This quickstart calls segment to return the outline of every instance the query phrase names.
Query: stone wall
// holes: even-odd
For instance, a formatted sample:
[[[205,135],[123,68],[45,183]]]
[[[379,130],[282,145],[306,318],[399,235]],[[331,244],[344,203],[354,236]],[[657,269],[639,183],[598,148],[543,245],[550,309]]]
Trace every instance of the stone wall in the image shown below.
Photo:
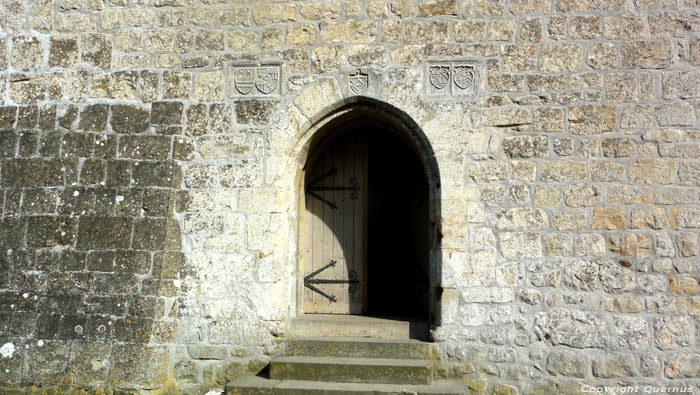
[[[434,150],[440,173],[441,241],[436,284],[443,289],[434,337],[441,345],[444,375],[464,377],[471,389],[497,393],[581,393],[583,386],[625,383],[700,388],[699,198],[700,186],[700,3],[696,0],[355,0],[316,2],[218,0],[2,0],[0,12],[0,389],[30,391],[32,387],[193,393],[220,384],[242,372],[259,368],[284,340],[288,319],[296,314],[296,265],[299,171],[315,123],[358,93],[392,105],[419,125]],[[356,85],[350,75],[367,75],[368,86]]]

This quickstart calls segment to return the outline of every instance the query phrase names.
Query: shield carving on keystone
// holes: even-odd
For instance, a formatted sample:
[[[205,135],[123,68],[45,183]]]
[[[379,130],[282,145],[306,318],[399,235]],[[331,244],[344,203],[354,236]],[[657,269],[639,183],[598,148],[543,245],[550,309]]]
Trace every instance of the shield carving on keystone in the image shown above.
[[[260,68],[256,70],[255,77],[255,86],[260,92],[264,94],[268,94],[274,91],[277,87],[279,78],[278,74],[278,70],[274,68]]]
[[[473,67],[466,65],[459,65],[454,67],[454,73],[453,80],[456,86],[461,89],[466,89],[471,87],[473,82],[474,76],[474,72]]]
[[[434,65],[429,67],[429,76],[430,82],[437,90],[443,89],[447,86],[450,78],[449,66],[443,65]]]
[[[368,78],[368,74],[362,73],[359,69],[354,73],[349,76],[349,85],[352,92],[356,94],[360,94],[366,91],[368,87],[369,80]]]
[[[255,73],[253,68],[242,68],[235,71],[235,87],[237,91],[243,95],[247,95],[253,90],[254,86],[254,77]]]

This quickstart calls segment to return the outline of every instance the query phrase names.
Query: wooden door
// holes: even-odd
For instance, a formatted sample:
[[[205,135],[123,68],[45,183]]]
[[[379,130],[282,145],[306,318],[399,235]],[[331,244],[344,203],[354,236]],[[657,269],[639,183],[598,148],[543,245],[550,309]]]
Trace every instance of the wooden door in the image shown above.
[[[367,300],[366,274],[367,170],[367,137],[358,133],[348,133],[337,138],[321,149],[319,155],[311,157],[305,176],[305,212],[302,224],[303,244],[303,313],[348,314],[360,314],[366,312]]]

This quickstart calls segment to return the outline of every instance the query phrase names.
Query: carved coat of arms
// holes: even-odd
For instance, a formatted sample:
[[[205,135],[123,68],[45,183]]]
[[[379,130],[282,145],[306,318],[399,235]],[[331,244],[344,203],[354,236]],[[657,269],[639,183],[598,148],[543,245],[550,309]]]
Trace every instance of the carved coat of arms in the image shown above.
[[[349,76],[349,86],[352,92],[356,94],[360,94],[364,92],[368,89],[368,82],[369,84],[368,74],[362,73],[359,69],[354,73]]]
[[[443,89],[448,85],[450,77],[450,70],[449,66],[443,65],[434,65],[429,67],[429,75],[430,83],[437,89]]]
[[[255,70],[251,68],[242,68],[235,71],[235,88],[243,95],[247,95],[253,90],[254,86],[254,80]]]
[[[466,89],[472,86],[473,81],[474,77],[474,72],[473,67],[465,65],[458,65],[454,67],[454,71],[453,80],[456,86],[461,89]]]
[[[255,86],[260,92],[264,94],[268,94],[272,92],[277,88],[279,79],[278,70],[274,68],[258,68],[255,73]]]

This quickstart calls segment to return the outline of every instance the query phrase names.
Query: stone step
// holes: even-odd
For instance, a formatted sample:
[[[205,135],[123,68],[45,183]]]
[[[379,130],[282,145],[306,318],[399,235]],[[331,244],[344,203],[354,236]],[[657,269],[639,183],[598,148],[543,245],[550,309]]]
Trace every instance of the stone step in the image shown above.
[[[364,339],[352,338],[317,338],[296,338],[288,340],[287,355],[302,356],[335,357],[363,358],[408,359],[430,359],[431,344],[415,340]]]
[[[410,384],[430,384],[432,380],[432,362],[425,360],[403,359],[361,358],[349,358],[296,356],[275,358],[270,361],[270,378],[276,380],[293,380],[362,383]]]
[[[275,380],[254,376],[245,376],[237,379],[226,386],[226,395],[360,395],[373,394],[377,395],[394,394],[441,395],[463,395],[468,393],[467,385],[458,381],[437,381],[432,384],[426,385],[380,384],[354,383],[328,382],[289,380]]]
[[[307,314],[291,319],[289,330],[290,337],[351,337],[393,339],[400,339],[423,338],[427,332],[427,322],[415,320],[408,318],[376,317],[351,315]]]

